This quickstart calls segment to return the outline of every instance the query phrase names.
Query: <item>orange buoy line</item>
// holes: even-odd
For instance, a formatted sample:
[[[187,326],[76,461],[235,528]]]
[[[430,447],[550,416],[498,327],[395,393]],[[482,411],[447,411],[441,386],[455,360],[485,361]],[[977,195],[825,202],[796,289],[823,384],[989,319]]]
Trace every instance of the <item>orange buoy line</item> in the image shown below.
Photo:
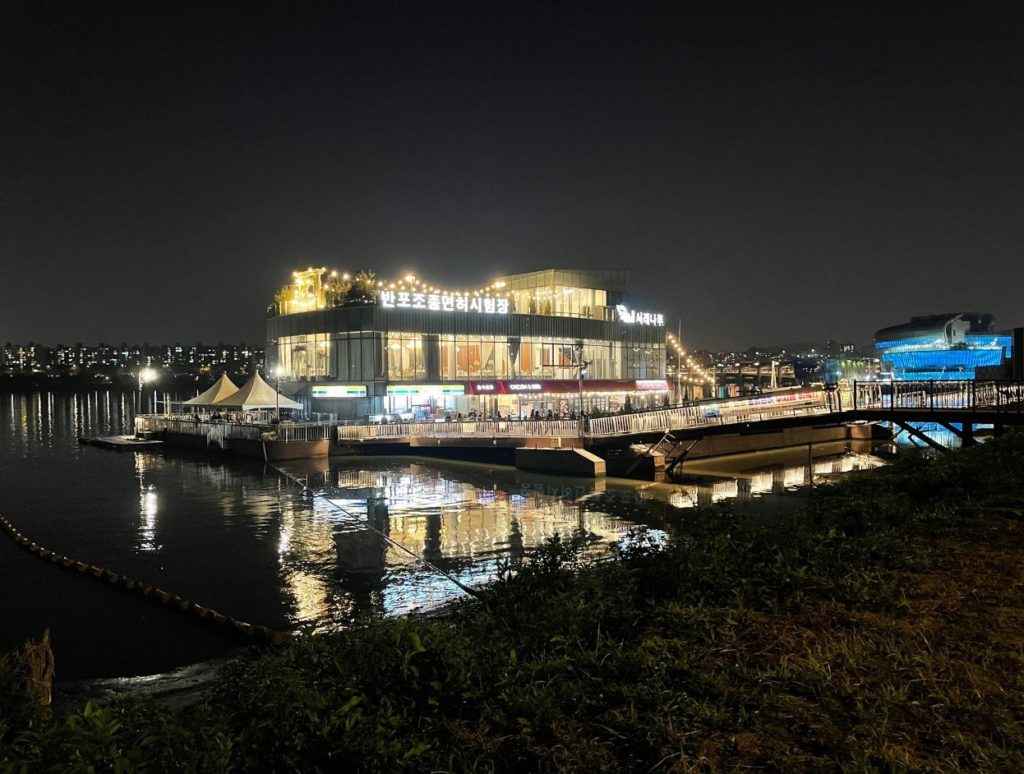
[[[85,563],[54,552],[28,539],[8,520],[0,514],[0,527],[13,541],[37,556],[58,566],[81,573],[126,591],[137,594],[153,602],[202,620],[229,634],[236,634],[248,639],[279,642],[288,637],[288,633],[253,624],[226,616],[215,610],[202,606],[159,588],[97,566]]]

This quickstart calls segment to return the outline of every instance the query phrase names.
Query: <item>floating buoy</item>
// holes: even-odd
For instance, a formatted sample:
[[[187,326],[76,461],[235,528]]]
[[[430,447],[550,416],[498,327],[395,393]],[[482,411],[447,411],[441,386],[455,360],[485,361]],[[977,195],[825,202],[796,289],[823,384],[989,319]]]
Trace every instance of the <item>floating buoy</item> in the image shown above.
[[[238,621],[234,621],[234,628],[241,633],[251,638],[254,634],[254,628],[252,625]]]
[[[55,552],[32,541],[17,530],[15,526],[4,517],[0,516],[0,528],[7,532],[13,541],[26,548],[32,553],[57,565],[72,569],[126,590],[150,598],[153,602],[175,607],[180,612],[194,615],[225,630],[239,634],[251,639],[259,638],[271,643],[278,643],[288,639],[288,633],[271,629],[265,626],[255,625],[235,619],[154,586],[98,566],[89,564]]]

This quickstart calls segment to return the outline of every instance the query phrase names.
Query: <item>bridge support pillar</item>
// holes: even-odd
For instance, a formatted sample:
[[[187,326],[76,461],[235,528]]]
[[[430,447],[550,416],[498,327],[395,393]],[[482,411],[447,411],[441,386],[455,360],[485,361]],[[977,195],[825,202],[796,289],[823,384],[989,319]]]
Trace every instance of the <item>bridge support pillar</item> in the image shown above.
[[[920,440],[936,450],[947,453],[948,449],[940,443],[930,437],[925,433],[914,427],[912,423],[898,420],[894,421],[913,438]]]
[[[975,444],[976,442],[972,423],[968,421],[961,424],[961,429],[958,430],[954,423],[946,422],[939,422],[942,426],[960,438],[962,446],[966,448]]]

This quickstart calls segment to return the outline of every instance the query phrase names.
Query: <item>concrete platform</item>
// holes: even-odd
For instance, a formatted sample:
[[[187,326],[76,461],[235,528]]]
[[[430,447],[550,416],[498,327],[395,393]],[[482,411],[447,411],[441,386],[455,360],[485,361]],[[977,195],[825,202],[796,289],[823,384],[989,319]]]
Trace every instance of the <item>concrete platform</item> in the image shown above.
[[[575,448],[516,448],[515,453],[515,466],[520,469],[540,471],[548,473],[584,477],[604,477],[606,473],[606,462],[596,455],[583,449]]]

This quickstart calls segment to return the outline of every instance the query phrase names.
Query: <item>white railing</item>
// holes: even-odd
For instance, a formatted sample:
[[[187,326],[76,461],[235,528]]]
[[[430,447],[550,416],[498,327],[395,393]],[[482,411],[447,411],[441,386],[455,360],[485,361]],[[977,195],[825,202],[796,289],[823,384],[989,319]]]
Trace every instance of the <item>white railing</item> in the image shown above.
[[[1021,382],[954,380],[937,380],[933,381],[863,382],[855,382],[849,400],[844,399],[843,408],[872,409],[923,409],[930,410],[971,408],[1008,410],[1019,411],[1024,397],[1024,386]]]
[[[308,442],[334,439],[334,422],[317,422],[315,423],[283,423],[269,429],[272,436],[270,440],[274,440],[286,442]]]
[[[341,425],[337,427],[338,440],[355,440],[428,437],[439,438],[476,437],[480,438],[561,437],[579,437],[581,423],[577,420],[501,420],[497,421],[476,421],[428,422],[358,425]]]
[[[657,432],[695,427],[745,423],[789,416],[826,413],[834,408],[825,392],[819,389],[688,404],[659,410],[601,417],[582,421],[583,436],[599,437]],[[512,437],[579,437],[581,429],[579,420],[504,421],[375,424],[371,425],[342,425],[337,427],[337,439],[342,440],[369,440],[374,439],[484,437],[489,438]]]
[[[745,398],[701,403],[648,412],[642,412],[590,419],[585,434],[590,437],[601,437],[666,431],[690,428],[737,424],[801,415],[824,414],[832,410],[824,391],[808,391],[795,396],[780,396],[779,402],[771,402],[770,396],[758,398]]]
[[[326,422],[271,425],[222,421],[202,421],[192,417],[160,415],[139,415],[135,421],[136,433],[169,431],[174,433],[205,438],[208,445],[215,445],[223,446],[227,439],[237,439],[294,442],[307,442],[333,439],[335,424]]]

